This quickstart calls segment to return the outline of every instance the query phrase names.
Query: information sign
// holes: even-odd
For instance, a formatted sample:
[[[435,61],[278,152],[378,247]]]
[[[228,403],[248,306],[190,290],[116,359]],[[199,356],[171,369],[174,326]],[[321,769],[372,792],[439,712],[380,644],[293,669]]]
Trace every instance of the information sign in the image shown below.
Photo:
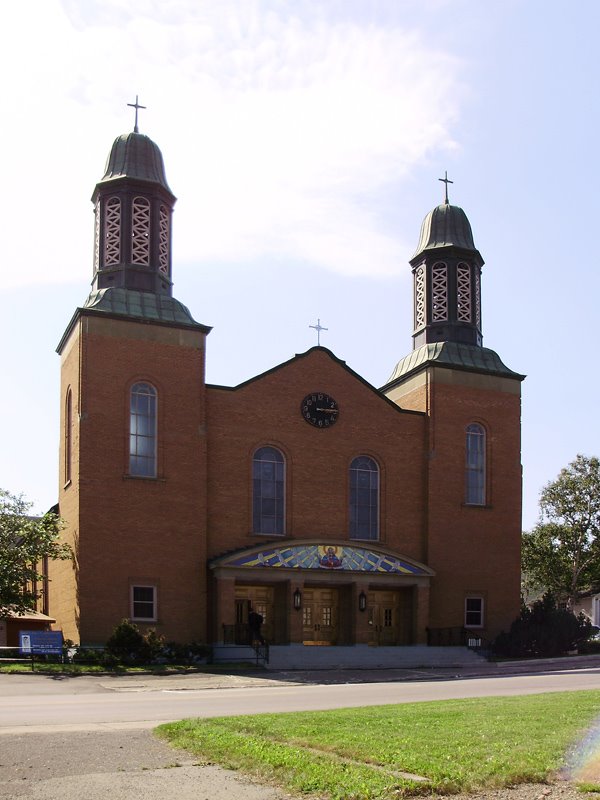
[[[63,648],[63,640],[62,631],[19,631],[19,641],[20,653],[24,655],[62,654]]]

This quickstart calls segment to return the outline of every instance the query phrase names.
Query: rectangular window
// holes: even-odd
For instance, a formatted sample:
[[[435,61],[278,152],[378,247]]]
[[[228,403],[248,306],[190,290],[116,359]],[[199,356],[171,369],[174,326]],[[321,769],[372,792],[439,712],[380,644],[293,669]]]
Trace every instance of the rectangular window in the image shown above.
[[[467,597],[465,600],[465,627],[472,628],[479,628],[483,627],[484,618],[483,615],[484,607],[483,598],[479,597]]]
[[[131,586],[131,617],[133,620],[148,621],[154,621],[157,619],[156,610],[156,586]]]

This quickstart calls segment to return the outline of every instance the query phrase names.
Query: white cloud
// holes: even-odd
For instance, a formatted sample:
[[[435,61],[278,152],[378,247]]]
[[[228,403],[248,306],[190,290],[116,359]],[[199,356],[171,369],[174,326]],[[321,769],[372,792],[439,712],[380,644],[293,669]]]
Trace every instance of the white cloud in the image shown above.
[[[429,48],[415,31],[392,25],[385,28],[356,18],[310,13],[315,6],[282,2],[147,2],[142,0],[90,2],[34,0],[5,11],[0,66],[14,77],[7,94],[14,125],[1,134],[3,151],[10,152],[0,212],[13,233],[5,253],[11,265],[10,280],[15,284],[80,280],[84,269],[91,278],[91,204],[86,204],[114,137],[131,126],[133,118],[125,106],[137,92],[148,111],[141,111],[140,126],[163,148],[169,182],[181,200],[176,213],[176,256],[184,262],[257,260],[262,255],[306,259],[327,269],[352,274],[389,274],[398,270],[406,246],[368,207],[383,188],[402,181],[412,167],[438,150],[454,147],[450,132],[460,107],[459,62]]]

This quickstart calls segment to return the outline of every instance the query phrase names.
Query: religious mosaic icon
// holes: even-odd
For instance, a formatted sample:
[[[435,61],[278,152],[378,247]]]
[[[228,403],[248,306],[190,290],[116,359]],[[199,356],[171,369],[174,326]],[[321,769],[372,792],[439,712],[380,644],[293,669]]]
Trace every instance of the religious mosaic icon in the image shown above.
[[[327,569],[343,569],[343,561],[338,555],[338,547],[332,546],[319,546],[319,567]]]
[[[328,428],[335,424],[339,415],[339,409],[337,403],[329,394],[316,392],[308,395],[303,399],[301,406],[301,412],[305,420],[310,424],[318,428]]]

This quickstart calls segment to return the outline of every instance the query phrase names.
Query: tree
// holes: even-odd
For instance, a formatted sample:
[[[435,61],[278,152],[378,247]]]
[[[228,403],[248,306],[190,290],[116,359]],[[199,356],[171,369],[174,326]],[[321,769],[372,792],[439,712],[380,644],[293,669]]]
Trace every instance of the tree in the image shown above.
[[[532,532],[523,534],[522,549],[522,559],[526,588],[534,586],[551,592],[560,600],[572,605],[582,593],[600,582],[600,462],[598,458],[577,455],[576,459],[561,471],[557,479],[547,484],[540,496],[540,520]]]
[[[44,559],[67,559],[71,557],[71,549],[59,541],[62,520],[55,514],[50,512],[41,517],[36,517],[29,514],[32,504],[26,501],[22,495],[16,496],[0,488],[0,616],[33,608],[37,599],[41,596],[44,575],[41,570]]]
[[[538,600],[531,607],[523,606],[519,617],[512,623],[509,633],[501,633],[492,644],[492,650],[498,655],[510,657],[548,657],[557,656],[576,649],[599,630],[582,614],[576,615],[569,610],[558,608],[552,595],[548,593]]]

